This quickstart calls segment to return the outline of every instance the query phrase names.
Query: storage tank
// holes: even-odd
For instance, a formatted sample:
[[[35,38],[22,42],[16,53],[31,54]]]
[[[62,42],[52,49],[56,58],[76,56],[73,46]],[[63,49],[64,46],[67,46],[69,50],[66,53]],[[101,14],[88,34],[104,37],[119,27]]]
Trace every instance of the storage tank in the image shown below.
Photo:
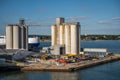
[[[52,46],[56,45],[56,37],[57,39],[56,34],[56,27],[57,26],[53,25],[51,27],[51,32],[52,36],[51,34],[52,38]]]
[[[13,49],[20,49],[20,27],[17,25],[13,25]]]
[[[77,27],[77,44],[78,42],[77,47],[78,53],[79,53],[81,48],[80,45],[80,40],[81,36],[80,38],[81,32],[80,22],[79,24],[78,22]]]
[[[28,38],[26,34],[27,32],[27,26],[22,26],[22,49],[26,49],[27,47],[27,38]]]
[[[71,52],[71,35],[70,31],[71,31],[70,27],[67,23],[65,26],[65,48],[66,54],[70,54]]]
[[[6,25],[6,49],[12,49],[13,47],[13,29],[12,25],[8,25],[7,27]]]
[[[21,42],[20,47],[21,49],[25,49],[28,50],[28,26],[20,26],[20,33],[19,31],[20,35],[20,44]]]
[[[60,26],[63,22],[64,24],[64,18],[56,18],[56,32],[57,30],[56,37],[56,41],[57,39],[56,43],[59,44],[60,44]]]
[[[80,27],[78,23],[73,23],[75,24],[71,24],[71,53],[74,54],[79,54],[79,47],[80,49],[79,44],[79,27]]]
[[[25,26],[26,30],[25,28],[26,32],[25,31],[26,34],[26,50],[28,50],[28,26]]]
[[[60,25],[60,45],[64,45],[65,35],[64,37],[65,33],[65,26],[64,25]]]

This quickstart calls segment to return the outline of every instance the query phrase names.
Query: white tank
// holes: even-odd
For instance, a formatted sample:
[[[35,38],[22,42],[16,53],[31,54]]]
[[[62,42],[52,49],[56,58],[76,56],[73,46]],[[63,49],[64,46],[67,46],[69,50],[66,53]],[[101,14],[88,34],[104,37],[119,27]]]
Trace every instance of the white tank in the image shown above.
[[[71,35],[70,30],[71,32],[70,26],[66,24],[65,27],[65,49],[66,47],[65,51],[66,49],[66,54],[70,54],[71,52]]]
[[[63,22],[64,24],[64,18],[56,18],[56,44],[58,44],[59,46],[60,42],[60,24],[61,26]]]
[[[79,47],[80,49],[79,44],[79,28],[80,26],[76,24],[72,24],[71,27],[71,53],[74,54],[78,54],[79,52]]]
[[[64,25],[60,25],[60,45],[64,45],[64,41],[65,35],[64,37],[65,33],[65,26]]]
[[[16,25],[14,25],[13,28],[13,49],[20,49],[20,35],[19,37],[20,33],[20,27]]]
[[[51,32],[52,36],[51,34],[52,38],[52,46],[56,45],[56,41],[57,43],[56,38],[57,38],[56,35],[56,27],[57,26],[53,25],[51,27]]]
[[[10,26],[6,26],[6,49],[12,49],[13,47],[13,27],[9,25]]]

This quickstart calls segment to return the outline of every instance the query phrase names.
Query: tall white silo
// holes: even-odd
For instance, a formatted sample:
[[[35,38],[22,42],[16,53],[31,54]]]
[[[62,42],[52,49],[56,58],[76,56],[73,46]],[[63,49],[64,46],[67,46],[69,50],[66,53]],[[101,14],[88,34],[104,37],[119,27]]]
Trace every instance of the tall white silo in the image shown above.
[[[65,27],[65,48],[66,54],[70,54],[71,52],[71,32],[70,34],[71,30],[70,25],[66,24]]]
[[[80,44],[79,39],[79,27],[80,27],[78,23],[73,23],[75,24],[71,24],[71,53],[74,54],[79,54],[79,47],[80,49],[79,42]]]
[[[12,49],[13,47],[13,29],[12,25],[8,25],[7,27],[6,25],[6,49]]]
[[[56,18],[56,33],[57,31],[56,36],[56,44],[60,44],[60,25],[62,25],[62,22],[63,24],[65,20],[63,19],[65,18]]]
[[[20,27],[17,25],[13,25],[13,49],[20,49]]]
[[[65,41],[65,26],[64,25],[60,25],[60,45],[64,45],[65,44],[64,39]]]
[[[57,39],[56,34],[56,26],[54,25],[51,26],[51,30],[52,42],[52,46],[56,45],[56,37]]]

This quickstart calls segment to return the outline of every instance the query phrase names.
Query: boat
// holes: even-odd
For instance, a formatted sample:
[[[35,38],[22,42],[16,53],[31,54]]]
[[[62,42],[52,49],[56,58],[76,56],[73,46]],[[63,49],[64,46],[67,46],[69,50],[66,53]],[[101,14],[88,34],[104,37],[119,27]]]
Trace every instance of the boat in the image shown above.
[[[40,41],[39,37],[35,36],[30,36],[28,39],[28,47],[30,51],[35,50],[39,47]]]
[[[5,45],[6,43],[6,37],[4,36],[0,36],[0,45]]]
[[[39,45],[40,44],[40,40],[38,36],[29,36],[28,39],[28,44],[29,48],[37,48]],[[6,45],[6,36],[0,36],[0,45]]]

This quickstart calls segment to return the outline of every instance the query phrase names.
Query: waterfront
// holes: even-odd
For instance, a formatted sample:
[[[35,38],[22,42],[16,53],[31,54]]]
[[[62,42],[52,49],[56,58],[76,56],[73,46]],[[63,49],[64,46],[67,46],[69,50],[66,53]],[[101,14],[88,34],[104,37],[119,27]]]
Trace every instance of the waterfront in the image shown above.
[[[42,72],[38,71],[34,72],[35,71],[29,72],[16,72],[0,74],[0,80],[92,80],[94,79],[99,80],[103,79],[104,80],[118,80],[120,79],[119,75],[120,77],[120,70],[119,65],[120,67],[120,61],[115,62],[111,63],[110,63],[98,66],[97,66],[90,68],[86,69],[73,72]],[[101,48],[107,48],[113,52],[115,53],[117,53],[115,52],[120,53],[120,48],[119,50],[120,46],[120,41],[84,41],[86,42],[82,42],[81,45],[83,47]]]
[[[26,72],[13,72],[9,73],[11,72],[1,74],[0,76],[0,80],[95,80],[93,79],[100,80],[119,80],[120,78],[120,70],[119,65],[120,67],[120,61],[118,61],[116,62],[110,63],[94,67],[86,69],[73,72],[42,72],[38,71]]]

